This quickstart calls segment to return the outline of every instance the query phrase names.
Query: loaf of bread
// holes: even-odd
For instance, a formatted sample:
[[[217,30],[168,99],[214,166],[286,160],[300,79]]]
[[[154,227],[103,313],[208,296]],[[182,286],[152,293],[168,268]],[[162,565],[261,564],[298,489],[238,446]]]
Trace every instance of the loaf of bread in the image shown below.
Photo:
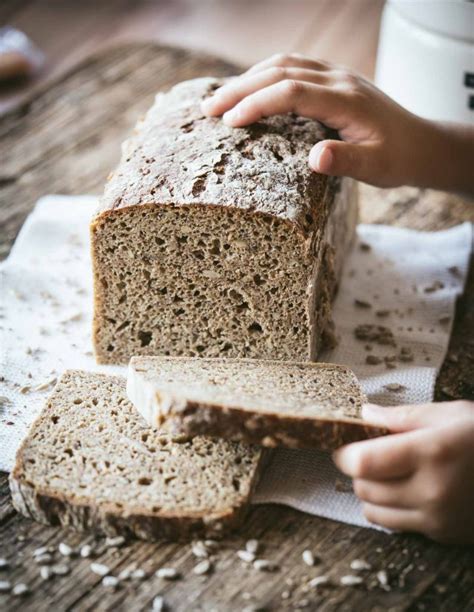
[[[361,407],[365,399],[355,375],[345,366],[309,362],[305,363],[247,359],[162,357],[133,357],[130,363],[127,385],[129,399],[152,427],[162,427],[174,433],[221,437],[269,447],[310,448],[332,450],[346,443],[386,434],[386,430],[367,424],[361,417]]]
[[[102,363],[127,363],[132,355],[216,356],[314,360],[324,342],[332,342],[331,302],[335,291],[345,253],[353,235],[357,212],[354,183],[350,180],[330,179],[312,172],[308,165],[308,150],[329,132],[315,121],[292,115],[270,117],[246,128],[228,128],[220,119],[203,117],[199,103],[220,84],[216,79],[204,78],[178,84],[168,93],[158,95],[155,103],[124,148],[122,158],[106,187],[99,211],[91,225],[95,296],[94,343],[97,360]]]
[[[110,534],[132,534],[142,539],[185,538],[195,534],[214,536],[240,524],[250,501],[250,496],[258,474],[261,453],[258,449],[227,441],[198,437],[192,439],[151,430],[126,397],[124,378],[68,370],[62,377],[18,452],[15,466],[10,476],[10,485],[14,507],[24,515],[44,523],[72,526],[81,530],[89,529]]]

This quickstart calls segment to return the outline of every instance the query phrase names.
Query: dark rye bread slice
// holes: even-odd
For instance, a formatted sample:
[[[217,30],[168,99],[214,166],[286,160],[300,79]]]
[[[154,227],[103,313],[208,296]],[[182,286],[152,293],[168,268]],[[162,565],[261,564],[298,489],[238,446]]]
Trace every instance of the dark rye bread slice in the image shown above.
[[[285,362],[268,360],[213,358],[133,357],[130,362],[127,386],[128,397],[151,426],[192,435],[209,435],[270,447],[334,449],[343,444],[388,433],[384,430],[366,423],[360,416],[365,397],[353,372],[344,366],[306,362]]]
[[[17,453],[15,466],[10,476],[10,485],[14,507],[24,515],[44,523],[72,526],[80,530],[88,529],[112,535],[129,534],[146,540],[164,538],[177,539],[197,535],[217,536],[241,523],[259,472],[261,450],[237,443],[200,437],[188,438],[151,430],[126,397],[125,379],[78,371],[67,371],[61,378]]]

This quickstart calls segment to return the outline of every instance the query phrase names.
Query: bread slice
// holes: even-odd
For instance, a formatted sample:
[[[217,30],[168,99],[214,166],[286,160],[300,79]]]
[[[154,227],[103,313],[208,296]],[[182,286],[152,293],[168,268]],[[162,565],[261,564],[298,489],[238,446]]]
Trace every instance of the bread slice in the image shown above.
[[[290,114],[266,118],[253,125],[237,129],[226,126],[220,118],[205,118],[199,103],[223,82],[209,77],[184,82],[157,96],[155,103],[124,146],[122,159],[106,185],[100,208],[90,227],[94,278],[94,308],[93,341],[98,363],[127,363],[132,355],[154,355],[315,360],[323,345],[333,344],[332,303],[346,254],[353,239],[357,215],[357,189],[353,179],[330,177],[313,172],[308,164],[308,153],[317,141],[335,135],[316,121]]]
[[[361,419],[361,408],[365,398],[354,374],[347,367],[329,364],[305,362],[283,362],[271,360],[150,357],[133,357],[130,363],[127,385],[128,396],[148,423],[154,427],[166,427],[169,431],[195,435],[210,435],[268,447],[315,448],[330,450],[346,443],[384,434],[385,430],[370,425]]]
[[[83,530],[89,529],[110,534],[132,534],[141,539],[186,538],[193,534],[215,536],[230,528],[236,527],[242,520],[258,475],[261,453],[259,449],[237,443],[200,437],[189,438],[151,430],[126,397],[125,379],[79,371],[67,371],[61,378],[43,410],[17,453],[15,466],[10,476],[10,485],[14,507],[24,515],[44,523],[67,525]]]

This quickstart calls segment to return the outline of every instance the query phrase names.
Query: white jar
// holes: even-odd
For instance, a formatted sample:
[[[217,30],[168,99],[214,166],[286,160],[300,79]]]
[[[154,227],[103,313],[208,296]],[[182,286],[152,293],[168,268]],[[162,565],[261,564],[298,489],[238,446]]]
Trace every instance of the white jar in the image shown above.
[[[469,0],[388,0],[383,11],[377,59],[375,81],[380,88],[406,108],[421,116],[432,119],[474,123],[474,3]]]

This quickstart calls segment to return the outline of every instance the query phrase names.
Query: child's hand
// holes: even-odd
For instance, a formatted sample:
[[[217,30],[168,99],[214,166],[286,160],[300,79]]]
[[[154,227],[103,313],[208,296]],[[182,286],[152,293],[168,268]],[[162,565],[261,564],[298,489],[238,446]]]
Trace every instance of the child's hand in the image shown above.
[[[390,408],[369,405],[364,408],[364,418],[377,425],[384,425],[397,434],[347,445],[335,452],[334,459],[338,467],[353,479],[354,492],[363,502],[364,514],[368,520],[391,529],[407,531],[419,531],[436,540],[443,542],[474,543],[474,402],[458,401],[452,402]]]
[[[254,66],[248,71],[224,85],[202,104],[202,111],[209,116],[223,115],[224,122],[233,127],[245,126],[267,116],[292,112],[315,119],[338,131],[342,140],[326,140],[315,144],[309,155],[309,165],[317,172],[333,175],[345,175],[382,187],[410,185],[474,192],[470,160],[474,154],[474,131],[465,126],[460,127],[443,125],[425,120],[407,111],[365,79],[343,68],[297,55],[277,55]]]

